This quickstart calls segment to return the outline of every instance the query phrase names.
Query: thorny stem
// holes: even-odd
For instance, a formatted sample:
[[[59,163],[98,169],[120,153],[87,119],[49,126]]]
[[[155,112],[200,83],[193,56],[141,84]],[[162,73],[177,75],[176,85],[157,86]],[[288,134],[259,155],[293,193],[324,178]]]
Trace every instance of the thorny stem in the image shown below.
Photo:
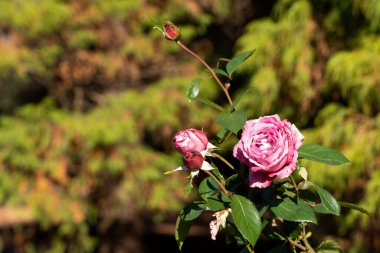
[[[206,170],[203,171],[216,181],[219,186],[220,186],[223,191],[227,196],[231,196],[232,194],[232,193],[228,191],[225,187],[225,185],[220,182],[210,171]]]
[[[216,153],[212,153],[212,155],[216,157],[223,162],[236,173],[237,173],[237,170],[232,166],[234,165],[231,165],[228,161],[218,154]]]
[[[177,43],[180,47],[193,56],[199,61],[209,70],[211,74],[217,82],[221,88],[224,92],[231,106],[233,106],[233,102],[232,102],[231,98],[227,89],[220,80],[217,76],[216,74],[208,64],[195,53],[179,41],[177,41]]]

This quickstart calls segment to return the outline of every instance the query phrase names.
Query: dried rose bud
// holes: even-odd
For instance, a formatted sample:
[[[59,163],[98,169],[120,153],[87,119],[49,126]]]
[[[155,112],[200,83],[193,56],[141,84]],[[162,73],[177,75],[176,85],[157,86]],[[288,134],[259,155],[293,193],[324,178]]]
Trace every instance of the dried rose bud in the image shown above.
[[[191,171],[195,171],[200,169],[202,166],[205,159],[204,158],[200,152],[193,150],[188,150],[183,153],[183,162],[186,167]]]
[[[169,21],[166,21],[164,24],[164,32],[165,38],[167,38],[169,40],[178,40],[181,34],[180,31],[179,27],[175,25]]]

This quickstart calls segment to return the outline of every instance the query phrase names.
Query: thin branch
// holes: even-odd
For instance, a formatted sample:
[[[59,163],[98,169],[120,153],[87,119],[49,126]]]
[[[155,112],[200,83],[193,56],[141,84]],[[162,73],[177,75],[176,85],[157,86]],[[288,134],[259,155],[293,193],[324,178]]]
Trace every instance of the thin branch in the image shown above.
[[[307,248],[297,242],[292,240],[293,239],[287,238],[288,241],[294,246],[304,251],[308,250],[306,249]]]
[[[236,173],[238,173],[238,171],[232,166],[234,165],[232,165],[224,158],[218,154],[216,153],[212,153],[213,157],[214,156],[223,162]]]
[[[177,43],[180,47],[193,56],[199,61],[209,70],[211,74],[217,82],[221,88],[224,92],[231,106],[233,105],[233,103],[230,96],[228,91],[220,80],[217,76],[213,69],[201,58],[195,53],[179,41],[177,41]]]
[[[232,194],[232,193],[228,191],[225,187],[225,185],[220,182],[211,172],[207,170],[203,170],[203,171],[216,181],[219,186],[220,186],[223,191],[227,196],[231,196]]]

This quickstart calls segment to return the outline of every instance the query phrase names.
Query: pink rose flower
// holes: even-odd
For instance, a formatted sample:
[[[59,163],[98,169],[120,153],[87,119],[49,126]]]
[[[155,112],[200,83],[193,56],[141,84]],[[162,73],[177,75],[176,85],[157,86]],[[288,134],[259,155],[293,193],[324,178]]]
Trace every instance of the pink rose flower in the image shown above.
[[[236,144],[233,150],[233,155],[242,162],[249,166],[249,183],[250,187],[264,188],[269,186],[276,176],[281,179],[290,176],[295,169],[298,155],[297,150],[301,147],[304,137],[294,124],[290,124],[287,120],[281,120],[278,115],[264,116],[257,119],[247,121],[243,129],[240,141]]]
[[[200,152],[206,150],[208,142],[208,138],[207,137],[202,131],[196,129],[190,128],[192,129],[183,130],[179,132],[174,136],[173,140],[175,147],[179,152],[183,153],[186,151],[192,150]]]

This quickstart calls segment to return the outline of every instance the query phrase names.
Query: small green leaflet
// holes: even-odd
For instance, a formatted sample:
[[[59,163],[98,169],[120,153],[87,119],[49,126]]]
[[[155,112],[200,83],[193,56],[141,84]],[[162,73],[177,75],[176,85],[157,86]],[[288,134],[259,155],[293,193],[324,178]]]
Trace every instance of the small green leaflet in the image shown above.
[[[330,240],[325,240],[316,248],[316,252],[319,253],[342,253],[344,252],[336,241]]]
[[[319,162],[331,165],[338,165],[347,164],[351,162],[344,156],[344,155],[339,152],[335,150],[331,149],[315,144],[306,144],[301,146],[301,147],[298,151],[299,158],[302,158]]]
[[[252,202],[248,199],[239,195],[235,194],[231,196],[232,201],[231,205],[232,215],[233,219],[236,226],[240,232],[251,244],[253,247],[256,243],[256,242],[260,235],[262,227],[261,222],[260,216],[256,208]]]
[[[213,68],[213,71],[217,74],[227,77],[229,77],[227,73],[223,70],[221,69]]]
[[[246,59],[248,59],[255,51],[256,50],[253,50],[249,51],[239,54],[234,57],[228,62],[226,66],[226,70],[230,78],[232,74]]]
[[[182,247],[185,240],[192,225],[192,221],[186,221],[182,219],[181,220],[181,216],[182,215],[178,216],[176,223],[175,236],[176,241],[179,249],[181,250]]]
[[[247,117],[243,111],[237,110],[231,113],[223,112],[219,114],[216,120],[218,124],[219,124],[226,129],[229,130],[234,133],[237,134],[239,130],[241,130],[245,123],[247,119]]]
[[[285,220],[300,222],[308,222],[317,223],[317,221],[313,209],[302,201],[301,201],[297,204],[290,199],[289,198],[285,198],[275,206],[271,207],[271,210],[276,216]]]
[[[199,85],[200,87],[200,78],[193,80],[189,87],[187,91],[187,98],[191,101],[197,98],[199,94],[200,90]]]
[[[327,191],[321,187],[313,183],[312,184],[319,195],[322,203],[323,205],[329,213],[336,215],[340,215],[340,206],[333,196]]]

